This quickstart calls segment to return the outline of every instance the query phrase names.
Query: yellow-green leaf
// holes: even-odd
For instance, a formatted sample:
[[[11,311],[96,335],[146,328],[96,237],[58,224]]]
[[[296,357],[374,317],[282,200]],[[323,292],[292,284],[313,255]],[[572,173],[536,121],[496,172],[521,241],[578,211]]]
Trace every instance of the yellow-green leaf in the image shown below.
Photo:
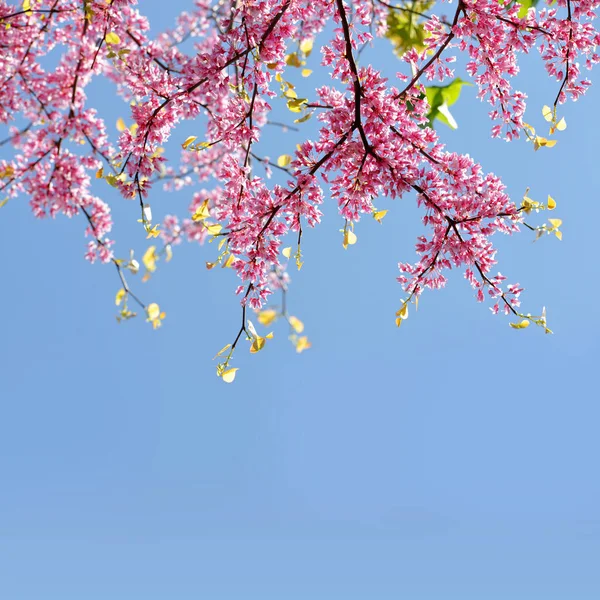
[[[373,214],[373,218],[381,224],[382,220],[386,215],[388,211],[389,210],[382,210],[378,211],[374,211]]]
[[[117,34],[113,32],[109,32],[108,34],[107,32],[105,39],[107,44],[110,44],[115,45],[120,43],[120,38]]]
[[[183,142],[182,147],[183,149],[187,149],[197,138],[197,136],[190,136]]]
[[[223,268],[230,268],[234,262],[235,261],[235,257],[233,254],[229,254],[228,258],[223,262],[222,267]]]
[[[250,349],[250,353],[256,353],[263,349],[265,345],[266,341],[264,337],[259,336],[255,338],[254,339]]]
[[[278,166],[282,167],[286,167],[287,166],[291,163],[292,159],[293,158],[289,155],[285,154],[284,155],[280,155],[277,160],[277,162]]]
[[[285,57],[285,63],[289,66],[295,67],[299,67],[303,65],[298,56],[296,52],[290,54]]]
[[[299,113],[302,111],[302,106],[308,102],[306,98],[294,98],[288,100],[287,105],[288,109],[292,112]]]
[[[231,344],[228,344],[222,348],[213,358],[213,360],[218,357],[222,355],[225,352],[231,347]]]
[[[277,319],[278,313],[273,309],[266,309],[258,313],[257,318],[259,322],[264,326],[268,326]]]
[[[124,290],[126,289],[120,288],[116,294],[115,299],[115,303],[118,307],[126,296],[127,292]]]
[[[311,112],[307,112],[306,114],[299,118],[294,120],[294,123],[301,123],[305,122],[311,118],[313,113]],[[296,111],[299,112],[301,111]]]
[[[289,322],[292,327],[295,331],[295,332],[299,334],[303,332],[304,328],[304,326],[303,322],[298,319],[298,318],[294,316],[290,316],[289,318]]]
[[[556,202],[549,194],[548,197],[547,206],[548,210],[554,210],[556,207]]]
[[[300,353],[307,349],[311,347],[311,344],[306,336],[301,336],[303,337],[298,338],[295,345],[296,345],[296,353]]]

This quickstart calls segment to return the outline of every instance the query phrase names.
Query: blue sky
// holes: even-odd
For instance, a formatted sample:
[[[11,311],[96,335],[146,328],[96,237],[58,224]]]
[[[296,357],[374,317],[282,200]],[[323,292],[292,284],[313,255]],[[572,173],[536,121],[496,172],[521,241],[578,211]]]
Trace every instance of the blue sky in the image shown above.
[[[85,263],[81,219],[34,220],[24,199],[10,202],[0,212],[0,245],[3,280],[0,309],[4,318],[0,348],[0,597],[12,600],[148,600],[209,598],[213,600],[390,600],[591,600],[600,597],[600,480],[597,475],[599,406],[596,379],[599,345],[597,240],[599,185],[597,150],[599,86],[561,110],[569,125],[554,149],[536,152],[522,141],[509,144],[489,139],[488,107],[476,101],[474,88],[466,88],[454,111],[459,130],[440,129],[450,148],[469,153],[503,178],[516,199],[529,187],[535,200],[552,193],[565,226],[563,242],[547,237],[534,244],[528,234],[498,240],[500,271],[524,285],[524,308],[533,312],[547,306],[552,337],[535,328],[517,332],[476,302],[466,281],[456,272],[445,290],[424,294],[419,309],[398,331],[392,322],[402,294],[396,281],[398,260],[412,260],[419,223],[413,197],[377,204],[390,210],[381,226],[369,219],[357,225],[358,243],[344,252],[334,204],[326,205],[322,226],[304,235],[305,267],[293,276],[289,306],[305,323],[313,348],[296,356],[283,327],[275,325],[275,339],[256,357],[241,347],[234,364],[240,368],[235,385],[224,385],[215,375],[212,357],[237,331],[239,317],[234,275],[221,269],[207,272],[203,263],[215,256],[213,247],[180,246],[148,284],[134,283],[145,299],[157,301],[168,312],[163,328],[155,332],[142,320],[116,325],[114,299],[118,284],[113,267]],[[135,204],[107,195],[113,202],[118,255],[147,248]],[[557,84],[548,81],[537,56],[531,56],[518,81],[529,94],[531,122],[542,129],[541,106],[553,100]],[[167,194],[156,187],[152,201],[155,216],[184,212],[190,194]],[[93,88],[110,125],[127,114],[108,86]],[[273,156],[292,150],[296,140],[276,131],[268,151]],[[186,3],[161,4],[163,23]],[[398,62],[379,53],[376,60],[393,74]],[[177,132],[172,147],[192,133],[184,127]]]

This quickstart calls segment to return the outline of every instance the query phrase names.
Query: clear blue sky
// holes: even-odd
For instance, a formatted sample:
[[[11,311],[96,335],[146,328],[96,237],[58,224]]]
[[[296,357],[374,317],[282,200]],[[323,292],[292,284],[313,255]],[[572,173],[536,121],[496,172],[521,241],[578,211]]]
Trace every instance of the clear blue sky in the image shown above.
[[[597,245],[599,216],[598,152],[600,88],[596,85],[584,99],[562,109],[569,125],[554,149],[535,152],[525,142],[506,143],[489,139],[488,107],[476,101],[474,88],[467,88],[454,111],[460,130],[441,130],[451,148],[470,153],[503,177],[517,199],[529,185],[533,199],[555,196],[564,226],[564,242],[547,237],[532,245],[530,235],[499,239],[501,271],[527,287],[522,299],[533,313],[546,305],[553,337],[539,330],[515,331],[476,302],[466,282],[456,273],[446,290],[424,294],[418,311],[398,331],[392,322],[402,293],[396,281],[398,260],[412,260],[419,227],[413,198],[377,203],[390,211],[381,226],[369,219],[358,225],[358,244],[344,252],[334,205],[328,203],[322,226],[304,235],[305,267],[293,276],[289,309],[304,320],[313,348],[297,357],[282,326],[274,327],[276,338],[256,357],[242,348],[237,356],[238,380],[228,387],[215,377],[212,355],[235,335],[239,318],[232,273],[220,269],[207,273],[203,262],[214,257],[214,247],[181,246],[148,284],[135,284],[145,299],[158,301],[168,314],[163,329],[154,331],[142,320],[117,326],[113,301],[118,284],[113,267],[85,263],[82,219],[34,220],[24,198],[0,209],[0,247],[2,267],[0,370],[0,598],[11,600],[505,600],[597,600],[600,596],[600,501],[597,370],[599,342]],[[113,195],[118,255],[146,249],[135,206]],[[541,127],[541,106],[552,102],[557,85],[547,81],[537,56],[526,61],[521,83],[530,94],[531,121]],[[155,215],[185,211],[190,195],[165,193],[156,188],[152,202]],[[125,110],[108,87],[96,87],[110,127]],[[295,140],[275,133],[272,156],[294,149]],[[165,23],[185,2],[160,3]],[[393,73],[398,63],[377,55]],[[183,127],[174,142],[191,134]]]

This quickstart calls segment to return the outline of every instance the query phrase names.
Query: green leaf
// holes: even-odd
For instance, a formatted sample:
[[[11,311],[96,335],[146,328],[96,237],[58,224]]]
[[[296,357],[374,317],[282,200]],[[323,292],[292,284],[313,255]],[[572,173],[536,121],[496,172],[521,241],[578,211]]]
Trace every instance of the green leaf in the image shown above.
[[[464,85],[470,86],[471,84],[460,79],[456,78],[446,86],[432,86],[426,87],[426,91],[427,99],[430,105],[430,110],[428,114],[429,122],[430,126],[433,127],[433,123],[436,119],[455,130],[458,126],[448,107],[453,105],[458,99]]]
[[[534,7],[538,4],[539,0],[519,0],[518,4],[522,7],[519,9],[518,16],[520,18],[526,18],[527,14],[529,8]],[[517,4],[516,2],[512,4]]]

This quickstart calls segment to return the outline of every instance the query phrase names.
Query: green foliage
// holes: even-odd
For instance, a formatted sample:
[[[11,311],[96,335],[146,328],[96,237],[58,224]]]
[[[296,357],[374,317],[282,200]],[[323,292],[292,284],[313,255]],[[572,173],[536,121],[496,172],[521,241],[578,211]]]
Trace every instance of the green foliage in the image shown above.
[[[534,7],[538,4],[540,0],[513,0],[511,1],[499,0],[500,5],[505,5],[511,7],[516,4],[520,4],[520,8],[518,14],[519,18],[525,18],[527,14],[528,8]],[[555,0],[548,4],[554,4]]]
[[[446,86],[432,86],[426,87],[427,98],[431,108],[428,115],[429,123],[433,128],[433,123],[436,119],[455,130],[458,126],[456,122],[449,110],[449,106],[453,105],[458,99],[464,85],[470,86],[471,84],[460,79],[456,78]]]
[[[385,36],[392,42],[396,54],[401,55],[409,49],[414,48],[420,51],[425,49],[424,41],[427,34],[423,26],[423,20],[419,13],[423,13],[429,9],[435,2],[428,0],[415,0],[405,2],[394,9],[389,9],[387,20],[388,30]]]

